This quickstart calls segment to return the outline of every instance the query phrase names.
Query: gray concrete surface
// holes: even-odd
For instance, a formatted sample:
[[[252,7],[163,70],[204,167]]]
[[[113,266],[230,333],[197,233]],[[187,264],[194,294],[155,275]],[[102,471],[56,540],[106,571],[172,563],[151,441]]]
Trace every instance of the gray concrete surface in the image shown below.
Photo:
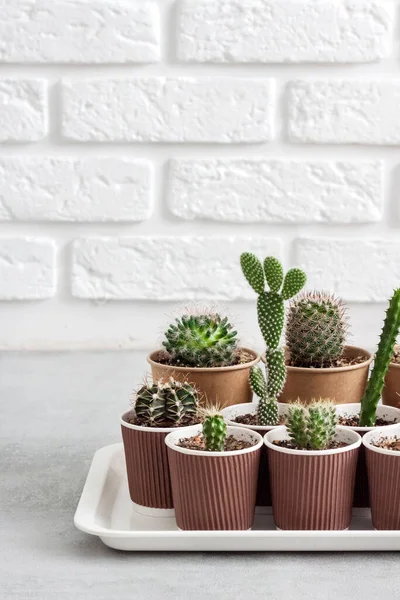
[[[394,553],[293,554],[231,553],[122,553],[107,548],[96,538],[83,534],[74,528],[72,519],[93,453],[101,446],[119,441],[118,415],[128,404],[130,392],[146,369],[143,353],[124,352],[78,353],[5,353],[0,356],[0,392],[1,406],[0,431],[0,600],[109,600],[176,599],[207,600],[264,598],[269,600],[374,599],[395,594],[400,581],[399,557]]]

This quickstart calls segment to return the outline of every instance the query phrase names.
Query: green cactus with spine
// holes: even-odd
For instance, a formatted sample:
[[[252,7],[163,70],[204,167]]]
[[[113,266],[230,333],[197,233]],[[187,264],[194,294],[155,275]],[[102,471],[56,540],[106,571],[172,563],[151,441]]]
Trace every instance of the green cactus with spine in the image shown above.
[[[166,332],[163,344],[171,359],[171,363],[177,366],[196,367],[215,367],[228,366],[234,363],[238,347],[237,333],[233,328],[227,317],[222,317],[217,313],[210,312],[200,314],[188,314],[176,319],[174,324],[170,324]]]
[[[227,430],[226,424],[224,418],[220,413],[219,409],[215,407],[213,407],[203,410],[203,414],[204,418],[202,428],[206,451],[212,451],[223,452],[226,438]]]
[[[137,392],[134,399],[134,409],[137,417],[142,417],[149,426],[175,426],[180,424],[185,417],[195,417],[198,410],[199,398],[197,390],[192,386],[185,382],[180,382],[171,378],[166,382],[145,383]]]
[[[267,380],[259,366],[253,366],[250,370],[249,380],[252,390],[259,397],[258,416],[259,424],[277,424],[279,419],[278,406],[275,397],[268,394],[268,389]]]
[[[291,302],[288,311],[286,327],[286,345],[290,354],[290,365],[300,367],[328,367],[333,365],[343,354],[349,326],[348,321],[347,310],[341,299],[327,293],[314,291],[305,293]]]
[[[265,258],[263,266],[256,256],[250,253],[243,253],[240,258],[242,270],[249,284],[258,295],[257,306],[258,321],[266,346],[266,363],[267,379],[263,378],[267,393],[260,397],[258,416],[260,425],[276,425],[278,419],[277,398],[282,391],[286,379],[285,350],[279,346],[284,324],[285,311],[284,302],[297,294],[304,286],[306,282],[306,275],[302,270],[295,268],[290,269],[285,276],[281,263],[274,257]],[[255,379],[260,380],[260,373],[252,368],[250,375],[250,384],[257,395],[254,387]],[[270,290],[264,289],[266,282]]]
[[[328,400],[314,400],[310,405],[306,406],[298,402],[294,403],[289,406],[287,417],[287,428],[290,439],[294,446],[299,449],[310,450],[323,450],[329,448],[334,438],[336,429],[337,421],[336,411],[334,403]]]
[[[385,379],[392,357],[400,327],[400,288],[395,290],[389,304],[380,338],[377,352],[375,356],[373,368],[363,397],[361,401],[360,426],[371,427],[375,426],[377,406],[385,383]]]

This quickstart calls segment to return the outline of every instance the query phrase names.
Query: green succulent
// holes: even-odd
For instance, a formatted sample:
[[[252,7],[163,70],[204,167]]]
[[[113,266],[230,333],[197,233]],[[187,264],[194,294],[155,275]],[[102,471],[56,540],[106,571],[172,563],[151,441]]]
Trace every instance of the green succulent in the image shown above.
[[[323,450],[329,448],[334,438],[335,434],[337,421],[335,405],[330,400],[320,400],[312,402],[309,406],[305,406],[299,402],[294,403],[289,406],[287,417],[287,428],[291,441],[298,449],[313,450]]]
[[[199,398],[196,389],[188,383],[182,383],[171,378],[166,382],[145,383],[137,392],[134,401],[134,407],[136,416],[141,417],[147,422],[149,426],[175,426],[179,424],[184,417],[196,416],[198,410]]]

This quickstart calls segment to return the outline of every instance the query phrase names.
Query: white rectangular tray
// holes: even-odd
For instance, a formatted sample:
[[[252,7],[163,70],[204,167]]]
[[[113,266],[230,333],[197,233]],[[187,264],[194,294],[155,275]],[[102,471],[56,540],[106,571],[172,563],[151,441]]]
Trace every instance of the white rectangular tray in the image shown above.
[[[375,531],[372,527],[368,512],[354,516],[349,531],[279,531],[275,528],[271,514],[256,514],[254,525],[251,531],[179,531],[174,518],[157,518],[140,515],[134,511],[128,492],[124,454],[122,444],[114,444],[100,449],[95,453],[75,515],[74,522],[77,528],[87,533],[99,536],[106,545],[116,549],[134,551],[369,551],[400,550],[400,531]]]

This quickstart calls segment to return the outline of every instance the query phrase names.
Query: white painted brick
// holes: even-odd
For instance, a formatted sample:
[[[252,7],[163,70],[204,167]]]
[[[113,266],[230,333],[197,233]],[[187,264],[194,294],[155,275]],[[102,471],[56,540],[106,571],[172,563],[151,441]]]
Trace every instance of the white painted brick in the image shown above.
[[[102,63],[151,62],[160,58],[158,9],[155,4],[146,2],[131,3],[124,0],[19,0],[15,3],[11,0],[1,5],[0,34],[0,62],[43,62]]]
[[[254,294],[245,280],[240,270],[239,257],[243,251],[253,251],[262,258],[269,254],[280,256],[281,246],[278,240],[259,237],[128,237],[112,238],[81,238],[75,241],[73,255],[72,290],[73,295],[80,298],[93,299],[178,300],[219,300],[254,299]]]
[[[290,140],[295,142],[328,143],[382,144],[395,145],[400,144],[400,81],[330,80],[310,82],[301,81],[290,84],[288,97],[289,111],[288,135]]]
[[[38,238],[0,238],[0,300],[27,300],[44,299],[54,296],[56,287],[55,264],[55,244],[50,240]]]
[[[301,238],[296,241],[295,246],[296,263],[306,271],[308,278],[307,287],[327,290],[336,293],[347,301],[362,302],[386,302],[395,288],[399,287],[400,275],[400,242],[385,240],[357,239]]]
[[[0,220],[55,221],[134,221],[148,219],[151,213],[151,169],[148,163],[129,158],[105,157],[90,157],[81,159],[21,157],[0,157]]]
[[[63,88],[63,133],[66,138],[82,141],[205,142],[227,143],[238,142],[260,142],[272,139],[273,83],[266,78],[261,79],[216,77],[212,78],[175,78],[152,77],[120,80],[105,79],[65,81]]]
[[[263,63],[276,62],[368,62],[388,56],[390,49],[390,35],[393,16],[377,1],[275,0],[183,0],[179,14],[178,56],[182,61],[219,62],[259,62]]]
[[[31,142],[41,140],[47,134],[47,120],[46,85],[45,81],[41,80],[29,80],[7,79],[0,79],[0,142],[14,141],[19,142]]]
[[[373,222],[381,219],[383,204],[383,162],[326,162],[318,161],[308,162],[256,159],[212,159],[208,160],[174,160],[170,162],[168,204],[173,214],[186,219],[204,218],[219,221],[244,222],[304,222],[339,223],[362,222]]]

